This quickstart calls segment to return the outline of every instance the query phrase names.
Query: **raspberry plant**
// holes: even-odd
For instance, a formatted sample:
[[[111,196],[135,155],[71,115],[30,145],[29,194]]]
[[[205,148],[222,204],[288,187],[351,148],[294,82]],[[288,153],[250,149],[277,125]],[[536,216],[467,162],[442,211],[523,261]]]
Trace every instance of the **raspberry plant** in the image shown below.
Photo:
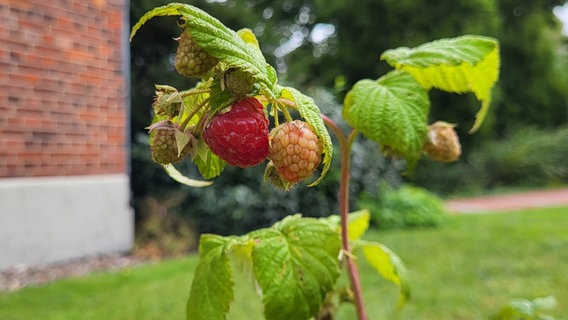
[[[267,182],[285,190],[302,181],[309,181],[309,186],[316,186],[326,174],[330,166],[333,147],[327,127],[335,134],[339,143],[341,166],[339,198],[339,215],[320,219],[302,217],[298,214],[289,216],[271,227],[254,231],[240,237],[205,234],[200,237],[199,259],[187,304],[187,319],[225,319],[233,298],[234,272],[242,269],[252,278],[261,295],[266,319],[332,319],[336,300],[355,303],[358,319],[368,319],[363,300],[356,258],[361,255],[382,276],[400,287],[398,305],[403,306],[411,296],[404,265],[397,255],[381,243],[361,240],[370,220],[368,211],[349,212],[349,171],[352,145],[359,133],[378,143],[384,153],[405,159],[410,173],[423,153],[433,155],[434,160],[455,161],[459,155],[459,142],[451,124],[429,126],[428,117],[430,106],[427,90],[434,88],[455,93],[473,92],[482,104],[471,131],[477,130],[482,123],[490,105],[491,90],[498,77],[499,64],[498,43],[492,38],[470,35],[430,42],[414,48],[400,48],[384,52],[380,57],[395,69],[376,80],[364,79],[357,82],[345,97],[342,115],[352,129],[347,134],[331,119],[322,114],[312,99],[294,88],[279,85],[276,72],[266,61],[251,30],[243,29],[235,32],[207,13],[191,5],[173,3],[148,11],[132,29],[131,39],[145,22],[157,16],[180,16],[182,31],[175,68],[184,75],[201,79],[195,87],[181,91],[165,85],[156,86],[155,119],[149,129],[163,131],[150,136],[153,153],[165,149],[157,158],[172,178],[189,186],[204,187],[212,182],[188,178],[171,164],[184,158],[194,163],[205,180],[213,179],[221,173],[226,164],[241,166],[258,165],[267,158],[265,176]],[[342,269],[348,273],[351,288],[335,288]],[[320,170],[319,177],[310,178],[316,167]],[[268,134],[269,117],[273,133]]]

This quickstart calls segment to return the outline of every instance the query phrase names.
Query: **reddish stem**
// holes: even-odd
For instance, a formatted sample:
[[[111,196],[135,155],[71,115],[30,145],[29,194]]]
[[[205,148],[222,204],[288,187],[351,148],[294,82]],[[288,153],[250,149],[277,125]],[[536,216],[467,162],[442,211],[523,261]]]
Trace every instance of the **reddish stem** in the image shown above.
[[[340,145],[341,163],[340,188],[339,191],[339,208],[341,228],[342,247],[346,263],[352,290],[354,294],[354,300],[357,312],[358,320],[368,320],[365,310],[360,279],[358,269],[353,256],[349,242],[348,229],[349,199],[350,165],[351,147],[357,132],[354,129],[347,137],[332,119],[322,114],[323,119],[326,124],[334,133],[337,137]]]

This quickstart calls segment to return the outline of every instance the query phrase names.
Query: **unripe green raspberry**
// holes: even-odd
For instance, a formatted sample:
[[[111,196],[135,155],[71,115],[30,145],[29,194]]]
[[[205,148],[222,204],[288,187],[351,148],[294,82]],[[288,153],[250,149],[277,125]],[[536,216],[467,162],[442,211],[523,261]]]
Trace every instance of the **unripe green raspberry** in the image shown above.
[[[160,164],[166,164],[175,163],[180,161],[193,151],[196,144],[195,139],[190,132],[183,133],[178,127],[169,121],[161,121],[149,127],[151,135],[150,143],[151,147],[152,157],[154,161]],[[183,149],[179,152],[178,146],[183,145]]]
[[[429,130],[428,135],[429,141],[424,145],[423,150],[427,156],[433,160],[441,162],[453,162],[457,160],[461,154],[461,146],[457,135],[454,129],[455,125],[442,121],[438,121],[429,126]]]
[[[273,129],[270,135],[270,143],[269,156],[276,170],[282,179],[291,183],[296,183],[311,176],[321,161],[322,147],[317,136],[308,124],[299,120],[294,121],[283,124]]]
[[[157,115],[169,118],[170,119],[178,115],[183,105],[183,99],[179,93],[176,89],[170,86],[164,85],[156,85],[156,95],[152,106],[153,106],[154,111]]]
[[[198,46],[188,29],[186,28],[181,34],[179,38],[177,39],[179,43],[178,46],[175,65],[177,71],[182,75],[188,77],[200,77],[202,76],[218,64],[218,60],[214,57],[210,55],[202,48]]]
[[[250,93],[254,87],[254,81],[253,76],[249,73],[237,68],[231,68],[224,73],[224,84],[227,89],[231,92],[234,97],[238,98],[243,97]]]

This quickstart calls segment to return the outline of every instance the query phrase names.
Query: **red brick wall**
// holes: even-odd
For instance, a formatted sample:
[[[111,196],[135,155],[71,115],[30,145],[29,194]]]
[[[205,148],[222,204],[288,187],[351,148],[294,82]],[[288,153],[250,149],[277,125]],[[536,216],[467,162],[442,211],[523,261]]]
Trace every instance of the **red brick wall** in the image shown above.
[[[127,25],[122,11],[127,9],[123,0],[1,0],[0,5],[0,177],[112,174],[126,172],[127,97],[122,58],[122,28]]]

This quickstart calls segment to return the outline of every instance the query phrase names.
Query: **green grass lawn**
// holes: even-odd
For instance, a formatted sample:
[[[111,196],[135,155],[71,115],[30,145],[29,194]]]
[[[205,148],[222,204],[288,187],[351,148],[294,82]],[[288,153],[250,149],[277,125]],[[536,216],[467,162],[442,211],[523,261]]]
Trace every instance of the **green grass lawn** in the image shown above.
[[[381,241],[400,255],[407,265],[413,292],[412,300],[399,315],[401,319],[486,319],[500,307],[513,298],[532,298],[555,294],[559,304],[552,314],[559,318],[568,318],[568,208],[555,208],[503,214],[488,214],[453,216],[440,228],[409,231],[369,232],[368,239]],[[103,319],[108,320],[185,319],[185,303],[198,257],[191,256],[186,259],[167,261],[112,273],[98,274],[78,279],[64,280],[41,286],[28,288],[12,293],[0,293],[0,320],[55,319]],[[392,308],[397,295],[396,287],[378,277],[368,265],[360,263],[367,306],[371,319],[397,319]],[[237,282],[236,301],[228,319],[260,319],[261,308],[259,302],[250,288],[240,278]],[[338,319],[354,319],[354,314],[348,306],[340,310]]]

